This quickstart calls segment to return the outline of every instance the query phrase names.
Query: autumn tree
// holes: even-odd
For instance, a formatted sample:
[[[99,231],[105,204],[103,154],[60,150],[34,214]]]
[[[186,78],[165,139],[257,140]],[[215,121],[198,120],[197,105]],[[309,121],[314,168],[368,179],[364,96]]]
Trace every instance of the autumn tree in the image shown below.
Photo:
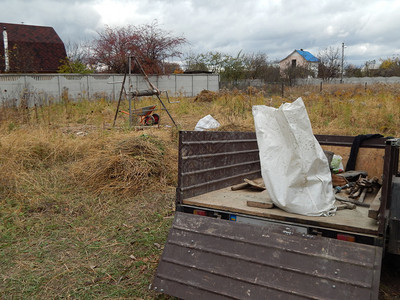
[[[394,56],[385,59],[381,59],[381,63],[378,70],[379,70],[379,76],[389,77],[390,76],[400,76],[400,57],[398,56]]]
[[[166,74],[179,74],[183,73],[183,71],[181,67],[178,63],[170,62],[165,62],[163,65],[163,73]]]
[[[61,60],[61,64],[58,69],[58,73],[75,73],[82,74],[93,73],[93,70],[92,70],[84,63],[78,60],[72,60],[68,57],[64,58],[66,59]]]
[[[90,64],[104,68],[107,72],[124,73],[130,56],[134,56],[138,59],[146,73],[151,74],[163,74],[165,61],[170,58],[179,57],[181,53],[178,48],[182,45],[186,43],[186,39],[182,37],[177,37],[159,27],[157,22],[145,25],[135,26],[130,25],[123,27],[112,27],[106,26],[105,30],[98,32],[98,37],[93,40],[91,44]],[[140,73],[140,69],[134,65],[132,71],[134,73]]]

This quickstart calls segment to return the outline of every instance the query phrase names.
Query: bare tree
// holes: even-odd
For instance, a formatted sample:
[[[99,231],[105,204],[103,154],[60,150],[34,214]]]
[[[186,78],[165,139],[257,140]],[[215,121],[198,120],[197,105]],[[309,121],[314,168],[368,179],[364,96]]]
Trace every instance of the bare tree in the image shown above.
[[[369,60],[364,63],[364,74],[366,77],[373,76],[373,74],[372,74],[375,69],[376,61],[374,60]]]
[[[69,60],[75,62],[77,61],[83,63],[87,63],[89,58],[89,52],[88,43],[90,42],[74,42],[68,41],[65,45],[67,56]]]
[[[318,69],[318,77],[323,78],[321,79],[327,80],[338,77],[340,74],[340,70],[341,60],[340,51],[339,47],[335,48],[333,47],[329,47],[319,52],[318,57],[320,61],[320,63]]]
[[[363,77],[363,73],[360,67],[358,67],[353,64],[348,64],[345,69],[346,76],[349,77]]]
[[[280,72],[281,77],[285,80],[291,85],[295,82],[296,79],[301,78],[313,77],[314,76],[314,72],[309,65],[297,65],[293,66],[289,61],[286,65]]]
[[[66,52],[68,56],[61,60],[61,64],[58,69],[58,73],[93,73],[93,69],[89,66],[89,53],[87,43],[78,43],[69,41],[65,46]]]
[[[251,79],[261,79],[265,81],[276,82],[280,80],[280,75],[279,68],[272,66],[268,61],[268,56],[264,53],[260,53],[254,54],[246,55],[245,62],[246,60],[247,77]]]

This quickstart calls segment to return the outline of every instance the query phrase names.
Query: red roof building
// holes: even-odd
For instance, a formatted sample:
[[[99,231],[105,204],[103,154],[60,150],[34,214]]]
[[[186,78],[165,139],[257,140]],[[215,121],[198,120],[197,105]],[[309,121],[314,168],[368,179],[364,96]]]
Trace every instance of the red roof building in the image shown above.
[[[58,35],[52,27],[40,26],[36,26],[20,24],[0,23],[0,73],[10,72],[11,73],[53,73],[57,72],[61,60],[67,56],[64,44]],[[8,55],[4,52],[8,45]]]

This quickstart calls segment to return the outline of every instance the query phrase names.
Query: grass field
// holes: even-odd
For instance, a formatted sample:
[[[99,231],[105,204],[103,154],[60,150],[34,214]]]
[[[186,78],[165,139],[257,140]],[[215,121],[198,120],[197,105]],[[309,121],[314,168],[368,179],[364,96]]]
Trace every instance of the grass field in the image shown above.
[[[178,127],[174,126],[165,111],[157,111],[161,116],[160,126],[138,130],[130,127],[127,115],[118,114],[116,126],[112,126],[117,103],[101,100],[76,102],[70,101],[48,107],[24,108],[0,107],[0,299],[54,299],[61,298],[84,299],[167,299],[148,290],[174,214],[174,200],[177,181],[177,146],[178,130],[193,130],[199,119],[210,114],[222,124],[220,130],[253,131],[254,127],[251,111],[252,106],[262,104],[277,107],[284,102],[290,102],[301,96],[305,102],[315,134],[331,134],[350,135],[377,133],[387,136],[400,136],[400,85],[353,86],[327,86],[322,93],[315,87],[286,88],[284,98],[252,89],[246,92],[233,91],[207,94],[197,98],[178,98],[179,103],[166,104]],[[397,297],[390,285],[382,287],[382,300]],[[156,99],[148,98],[134,104],[139,107],[157,103]],[[125,111],[128,105],[127,100],[121,104]]]

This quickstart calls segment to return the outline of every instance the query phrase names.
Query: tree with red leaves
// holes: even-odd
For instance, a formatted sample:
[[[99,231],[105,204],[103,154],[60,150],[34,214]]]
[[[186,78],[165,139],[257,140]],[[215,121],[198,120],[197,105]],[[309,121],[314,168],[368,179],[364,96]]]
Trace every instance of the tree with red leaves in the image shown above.
[[[135,56],[139,61],[147,74],[166,74],[164,66],[168,58],[176,57],[180,57],[182,53],[177,49],[186,42],[186,38],[173,36],[168,32],[160,29],[157,22],[152,23],[144,25],[136,26],[129,25],[124,27],[116,27],[114,28],[107,26],[104,31],[98,33],[98,37],[92,41],[91,46],[90,64],[94,66],[105,68],[105,72],[124,73],[127,71],[129,56]],[[140,69],[133,62],[132,67],[132,73],[140,73]]]

